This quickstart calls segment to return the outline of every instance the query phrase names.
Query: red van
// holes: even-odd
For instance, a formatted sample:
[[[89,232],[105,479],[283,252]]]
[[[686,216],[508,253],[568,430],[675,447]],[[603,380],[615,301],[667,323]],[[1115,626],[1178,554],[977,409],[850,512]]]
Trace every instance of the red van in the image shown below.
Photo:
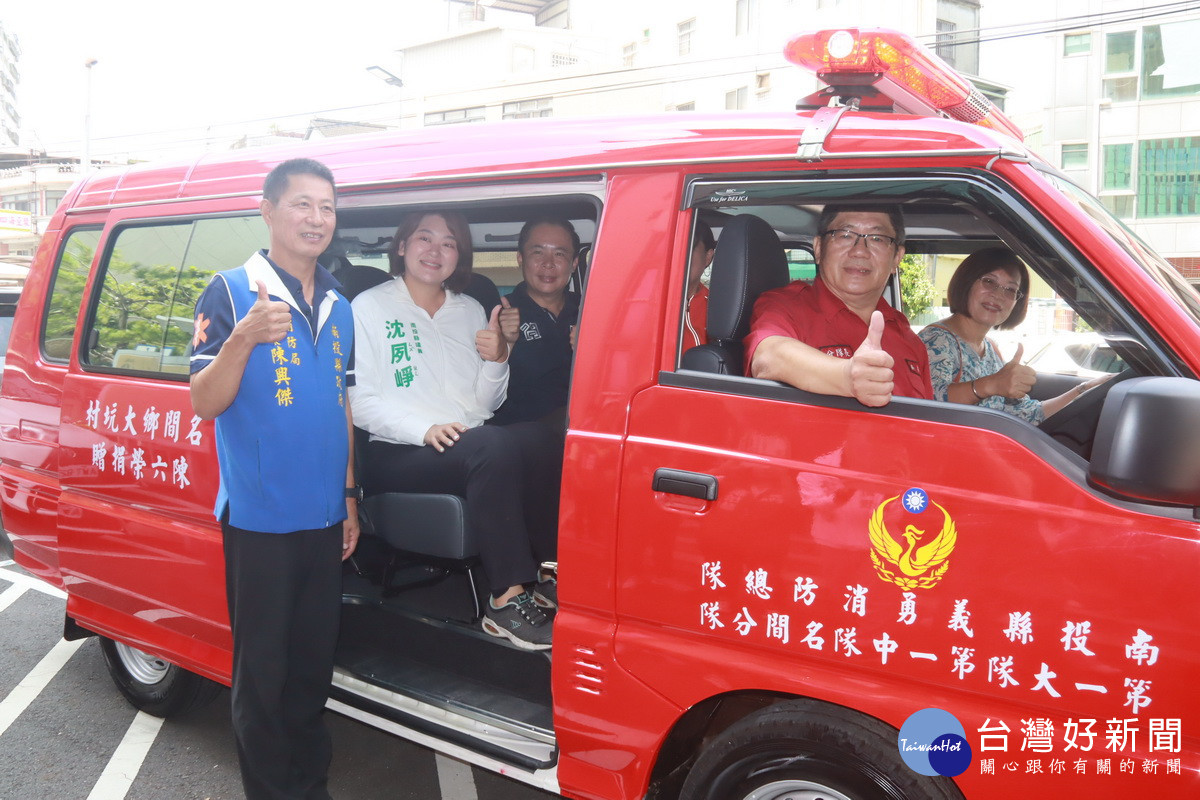
[[[329,708],[533,785],[585,799],[1200,797],[1200,522],[1200,296],[1093,198],[1023,146],[1015,131],[948,68],[889,31],[848,31],[801,36],[790,52],[837,87],[796,113],[679,114],[627,119],[511,122],[332,140],[96,174],[76,185],[58,208],[36,257],[15,319],[0,397],[2,517],[21,566],[67,592],[66,636],[99,635],[116,683],[137,707],[166,716],[206,700],[231,671],[219,530],[210,513],[218,482],[212,428],[191,411],[187,371],[194,301],[212,273],[240,263],[267,240],[258,209],[263,176],[278,162],[301,154],[327,163],[338,181],[338,232],[328,260],[344,269],[386,268],[385,247],[407,209],[455,208],[469,219],[478,267],[502,287],[515,283],[515,236],[525,219],[550,211],[570,218],[586,244],[578,273],[583,297],[569,411],[560,518],[560,604],[552,654],[520,651],[477,631],[469,521],[399,495],[367,509],[367,532],[346,571],[343,623]],[[749,302],[810,251],[817,217],[826,203],[895,203],[905,212],[908,253],[948,261],[992,245],[1011,247],[1120,361],[1121,373],[1040,426],[980,407],[897,398],[881,409],[743,376],[740,347]],[[718,233],[706,352],[681,350],[688,260],[698,220]],[[1043,375],[1033,395],[1056,395],[1079,376]]]

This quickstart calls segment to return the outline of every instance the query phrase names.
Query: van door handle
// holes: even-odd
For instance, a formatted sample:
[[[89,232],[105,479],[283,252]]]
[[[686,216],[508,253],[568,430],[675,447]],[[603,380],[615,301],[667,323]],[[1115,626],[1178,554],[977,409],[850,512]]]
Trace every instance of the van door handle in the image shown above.
[[[652,486],[654,491],[681,495],[711,501],[716,499],[718,495],[718,482],[716,477],[706,474],[667,468],[660,468],[655,471]]]

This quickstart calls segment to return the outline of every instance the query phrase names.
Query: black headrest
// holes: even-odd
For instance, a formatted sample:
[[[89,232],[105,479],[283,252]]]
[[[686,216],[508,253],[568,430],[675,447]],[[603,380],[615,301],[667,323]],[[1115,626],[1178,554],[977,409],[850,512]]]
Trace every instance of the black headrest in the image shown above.
[[[477,272],[472,272],[470,282],[464,292],[479,302],[489,317],[493,309],[500,304],[500,294],[494,282],[486,276]]]
[[[709,341],[743,339],[749,332],[750,318],[754,302],[762,292],[786,285],[790,279],[785,252],[779,239],[769,224],[757,216],[744,214],[732,218],[722,227],[712,267],[707,332]]]
[[[341,292],[348,300],[352,300],[359,294],[390,279],[392,275],[382,270],[374,267],[362,265],[352,265],[339,272],[337,277],[341,285]]]

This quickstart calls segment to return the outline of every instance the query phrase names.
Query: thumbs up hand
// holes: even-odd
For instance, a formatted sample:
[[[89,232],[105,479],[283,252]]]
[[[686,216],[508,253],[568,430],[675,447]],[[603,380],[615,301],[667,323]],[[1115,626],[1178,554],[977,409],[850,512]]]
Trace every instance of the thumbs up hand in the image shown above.
[[[499,315],[500,329],[505,339],[510,346],[516,343],[519,334],[520,322],[520,311],[511,305],[507,296],[501,297],[501,304],[502,308]]]
[[[292,325],[290,306],[285,302],[271,299],[263,282],[256,280],[257,298],[250,310],[235,326],[235,331],[246,336],[255,344],[276,342],[282,340]]]
[[[864,405],[874,407],[886,405],[891,400],[894,384],[893,357],[882,348],[882,335],[884,327],[884,319],[882,313],[877,310],[872,313],[868,329],[868,335],[847,363],[846,372],[851,395]]]
[[[999,371],[975,382],[977,387],[984,396],[999,395],[1013,400],[1023,398],[1036,383],[1037,375],[1035,369],[1020,363],[1023,353],[1023,344],[1018,344],[1015,354]]]
[[[493,309],[486,328],[476,332],[475,344],[477,351],[483,360],[502,363],[507,360],[509,353],[509,344],[501,330],[500,317],[502,307],[498,305]]]

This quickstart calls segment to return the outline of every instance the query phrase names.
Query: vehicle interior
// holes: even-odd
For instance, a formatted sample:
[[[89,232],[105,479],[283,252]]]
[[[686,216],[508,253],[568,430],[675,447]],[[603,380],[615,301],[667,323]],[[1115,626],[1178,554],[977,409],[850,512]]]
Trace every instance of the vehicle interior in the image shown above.
[[[336,662],[348,685],[369,684],[362,693],[335,686],[334,697],[363,708],[364,695],[380,699],[370,711],[408,726],[446,733],[445,712],[452,712],[468,729],[461,734],[473,749],[530,770],[554,763],[549,651],[527,651],[484,633],[478,622],[486,592],[464,499],[450,494],[385,494],[366,498],[362,505],[363,537],[345,569],[342,628]],[[477,286],[467,291],[488,308],[522,280],[515,253],[519,232],[526,219],[551,216],[568,218],[582,240],[579,266],[570,288],[580,292],[599,213],[598,203],[588,196],[515,201],[454,203],[451,207],[467,216],[472,232],[474,272],[488,279],[480,293]],[[404,208],[343,208],[335,241],[324,260],[337,262],[336,275],[351,296],[389,279],[387,251]],[[420,204],[420,211],[437,211],[437,204]]]

